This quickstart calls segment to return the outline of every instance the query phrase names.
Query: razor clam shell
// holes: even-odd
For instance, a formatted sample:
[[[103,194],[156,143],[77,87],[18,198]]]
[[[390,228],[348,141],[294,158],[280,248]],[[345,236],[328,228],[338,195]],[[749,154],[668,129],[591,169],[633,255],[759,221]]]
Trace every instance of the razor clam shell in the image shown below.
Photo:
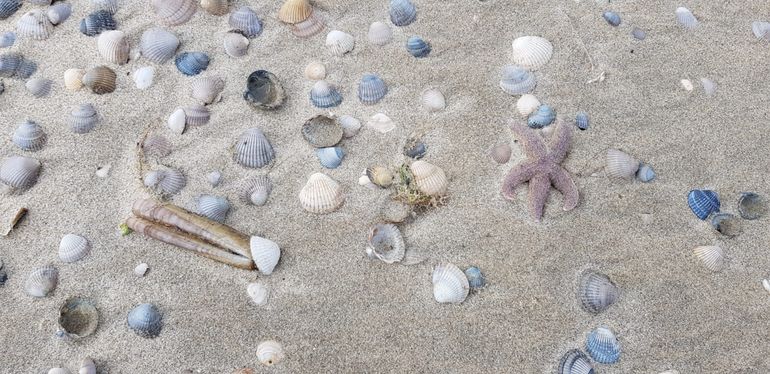
[[[435,300],[440,303],[451,303],[458,304],[463,302],[469,293],[470,287],[468,280],[464,272],[455,265],[450,263],[443,263],[436,265],[432,274],[433,294]]]
[[[130,329],[140,336],[147,338],[153,338],[159,335],[162,328],[162,316],[158,310],[157,307],[151,304],[143,303],[145,304],[139,304],[130,311],[127,317],[127,323]]]
[[[275,267],[280,259],[281,253],[279,246],[274,242],[270,240],[256,236],[251,236],[249,240],[250,253],[255,265],[260,272],[265,275],[270,275],[274,271]]]
[[[42,149],[46,143],[47,137],[42,127],[33,121],[27,120],[18,126],[13,135],[12,138],[13,143],[23,150],[28,151],[38,151]]]
[[[299,193],[299,198],[302,208],[309,212],[319,214],[323,214],[332,212],[339,208],[343,203],[345,199],[344,193],[340,184],[327,175],[320,173],[314,173],[308,180]]]
[[[239,137],[235,146],[234,159],[238,164],[252,168],[260,168],[266,166],[274,159],[275,155],[272,147],[269,141],[261,130],[257,128],[251,128],[243,132]]]
[[[24,190],[31,188],[37,182],[41,167],[41,163],[37,159],[21,156],[12,156],[4,160],[0,165],[0,182],[1,182],[13,188]]]
[[[260,175],[254,177],[248,178],[240,183],[239,191],[239,195],[242,201],[258,206],[263,206],[267,201],[272,190],[272,184],[269,177],[265,175]]]
[[[285,354],[283,348],[281,344],[275,341],[269,340],[271,341],[265,341],[260,343],[257,348],[257,358],[263,365],[268,366],[272,366],[279,363],[285,359]]]
[[[31,296],[40,298],[45,297],[56,288],[58,281],[58,270],[54,267],[50,265],[42,267],[36,269],[31,272],[26,281],[24,287],[26,293]]]
[[[183,24],[190,20],[197,10],[197,5],[196,0],[152,0],[151,3],[155,13],[160,22],[167,25],[176,26]]]
[[[80,134],[88,133],[93,130],[99,121],[99,117],[97,112],[93,105],[86,103],[78,106],[73,109],[70,115],[70,128],[72,132]]]
[[[512,56],[514,63],[526,69],[532,70],[536,70],[547,64],[553,53],[553,46],[547,39],[537,36],[523,36],[514,40],[512,44]]]
[[[175,54],[180,42],[176,35],[161,28],[156,27],[144,31],[141,37],[140,42],[141,53],[143,57],[150,61],[158,64],[162,64],[170,60]]]

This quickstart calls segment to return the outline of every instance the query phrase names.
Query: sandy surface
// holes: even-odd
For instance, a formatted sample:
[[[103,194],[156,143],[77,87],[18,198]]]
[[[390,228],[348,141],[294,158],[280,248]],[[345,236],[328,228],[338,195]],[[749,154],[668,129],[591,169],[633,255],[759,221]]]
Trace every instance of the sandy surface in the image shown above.
[[[19,80],[5,79],[6,92],[0,96],[0,157],[23,154],[38,158],[44,165],[38,184],[22,195],[2,196],[1,206],[28,205],[30,216],[8,237],[0,238],[0,255],[11,277],[0,292],[0,373],[39,373],[57,365],[76,370],[83,356],[92,356],[104,372],[123,373],[226,373],[245,366],[268,372],[553,372],[563,352],[583,345],[585,334],[602,323],[615,330],[624,349],[619,364],[596,366],[599,373],[656,373],[672,368],[684,373],[765,373],[770,371],[769,296],[759,282],[770,273],[768,220],[745,221],[743,235],[726,240],[691,214],[684,200],[688,189],[708,187],[720,192],[724,210],[734,212],[739,192],[750,190],[769,195],[767,151],[768,44],[752,36],[750,22],[770,16],[764,1],[732,2],[711,7],[701,2],[652,1],[599,5],[592,1],[418,1],[418,22],[394,31],[394,42],[380,48],[367,43],[368,24],[387,19],[387,0],[317,2],[331,28],[354,34],[357,44],[352,54],[334,58],[324,46],[325,33],[302,41],[275,19],[280,2],[248,1],[263,19],[264,33],[253,40],[248,56],[238,61],[225,55],[220,42],[228,19],[199,12],[189,23],[171,29],[182,39],[182,51],[207,51],[213,58],[207,73],[227,80],[223,101],[212,106],[211,123],[177,137],[164,127],[167,116],[178,106],[193,102],[187,95],[192,78],[183,77],[170,62],[157,67],[156,83],[147,91],[136,90],[130,73],[149,63],[140,59],[118,67],[118,91],[104,96],[64,90],[63,71],[101,64],[94,39],[78,33],[78,22],[91,10],[87,0],[74,1],[74,13],[46,42],[24,41],[11,48],[40,63],[37,75],[56,81],[50,98],[32,99]],[[525,189],[514,203],[499,195],[501,177],[524,156],[516,145],[510,164],[499,166],[486,157],[486,150],[496,142],[513,140],[504,122],[515,114],[515,100],[497,87],[501,67],[509,63],[512,39],[529,34],[545,36],[556,46],[552,61],[537,73],[536,95],[569,119],[580,109],[591,115],[591,129],[577,133],[565,167],[576,175],[582,201],[573,212],[561,211],[561,195],[553,190],[541,224],[534,224],[527,213]],[[163,163],[184,170],[190,184],[170,201],[191,209],[200,193],[227,195],[235,206],[226,222],[239,230],[273,239],[283,248],[283,258],[272,276],[237,270],[136,235],[121,238],[116,227],[128,216],[133,200],[148,195],[141,183],[134,145],[147,128],[170,137],[176,149]],[[365,258],[364,247],[369,226],[378,221],[378,205],[389,194],[356,185],[360,171],[371,164],[398,165],[404,140],[414,130],[424,131],[429,150],[426,160],[442,167],[451,178],[449,203],[401,226],[409,247],[427,259],[413,266],[389,265]],[[397,129],[384,135],[365,128],[343,144],[348,156],[338,170],[323,170],[299,131],[304,120],[320,112],[306,98],[312,83],[303,78],[304,66],[313,59],[326,63],[329,81],[340,86],[345,100],[333,113],[352,115],[363,121],[380,111],[397,121]],[[233,163],[230,148],[244,128],[262,128],[276,149],[278,161],[269,171],[275,187],[266,207],[247,206],[238,200],[233,188],[239,180],[268,170],[248,170]],[[459,305],[440,305],[433,300],[430,280],[433,266],[441,261],[480,266],[490,285]],[[102,314],[96,334],[72,345],[53,338],[59,306],[73,294],[93,298]],[[317,217],[302,210],[296,196],[309,176],[321,170],[343,184],[348,199],[338,212]],[[579,273],[588,267],[608,273],[623,291],[619,302],[596,317],[582,310],[575,296]],[[241,98],[249,72],[267,68],[281,79],[289,97],[283,109],[265,113],[250,108]],[[607,148],[620,148],[652,164],[659,175],[653,183],[614,181],[591,171],[602,166]],[[132,306],[151,301],[164,313],[165,328],[157,339],[143,339],[127,329],[125,317]],[[147,1],[123,1],[116,20],[136,48],[141,32],[157,23]],[[30,271],[49,262],[60,268],[60,285],[48,298],[36,299],[25,295],[22,285]],[[38,121],[49,135],[48,146],[34,154],[17,150],[9,137],[24,117]],[[91,101],[105,119],[96,130],[84,136],[70,133],[66,120],[73,105]],[[364,72],[378,72],[391,88],[384,102],[365,107],[356,100],[357,83]],[[57,259],[58,240],[69,232],[86,236],[94,246],[90,256],[71,265]],[[722,273],[710,273],[692,256],[692,247],[720,244],[730,261]],[[282,341],[288,358],[272,370],[260,366],[254,351],[266,338]],[[443,90],[449,106],[438,114],[427,113],[419,102],[419,92],[430,86]],[[421,35],[434,45],[430,58],[414,59],[403,48],[408,35]],[[674,9],[688,5],[703,24],[697,31],[685,31],[675,23]],[[679,79],[709,77],[719,84],[716,96],[706,97],[698,83],[692,93],[681,89]],[[245,285],[258,279],[271,289],[266,307],[251,305]],[[623,16],[621,27],[611,28],[600,16],[608,8]],[[224,183],[212,190],[204,176],[215,168],[223,171]],[[28,4],[13,17],[0,23],[0,31],[14,30],[15,20],[32,7]],[[141,261],[151,265],[146,278],[136,278],[131,271]],[[647,40],[635,41],[630,34],[633,24],[647,30]],[[94,171],[106,164],[113,166],[107,179],[98,178]],[[609,76],[603,83],[585,84],[602,70]]]

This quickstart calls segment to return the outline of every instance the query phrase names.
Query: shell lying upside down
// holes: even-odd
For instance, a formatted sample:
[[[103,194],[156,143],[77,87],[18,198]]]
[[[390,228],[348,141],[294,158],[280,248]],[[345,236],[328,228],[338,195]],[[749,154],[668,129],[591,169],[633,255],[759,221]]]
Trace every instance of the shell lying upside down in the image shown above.
[[[368,243],[366,248],[366,252],[369,258],[378,259],[386,263],[391,264],[403,260],[405,253],[405,244],[401,233],[396,225],[390,224],[377,224],[370,231]]]

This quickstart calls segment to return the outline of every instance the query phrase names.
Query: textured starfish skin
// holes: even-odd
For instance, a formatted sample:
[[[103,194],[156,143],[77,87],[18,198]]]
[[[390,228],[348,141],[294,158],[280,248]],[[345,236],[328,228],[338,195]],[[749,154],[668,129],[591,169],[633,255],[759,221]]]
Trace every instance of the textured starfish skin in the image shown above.
[[[545,141],[536,131],[519,122],[511,120],[510,127],[528,159],[513,167],[506,176],[502,185],[502,196],[509,200],[515,200],[515,189],[524,182],[529,182],[529,207],[531,216],[538,223],[541,219],[546,201],[552,186],[561,192],[564,197],[563,209],[568,212],[577,206],[579,198],[578,189],[569,172],[560,165],[566,157],[569,150],[573,129],[570,125],[560,120],[554,125],[555,129],[547,145]]]

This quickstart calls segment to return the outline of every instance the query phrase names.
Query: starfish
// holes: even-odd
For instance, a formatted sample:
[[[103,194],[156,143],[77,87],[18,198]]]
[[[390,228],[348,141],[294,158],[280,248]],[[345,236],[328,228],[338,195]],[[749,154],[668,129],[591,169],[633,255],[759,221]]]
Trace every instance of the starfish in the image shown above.
[[[506,176],[502,185],[502,196],[509,200],[515,200],[515,188],[525,182],[529,182],[529,207],[532,218],[539,223],[541,219],[545,204],[552,185],[562,193],[564,197],[563,209],[568,212],[577,206],[579,197],[577,187],[568,171],[560,165],[568,153],[572,135],[573,127],[557,118],[554,131],[547,146],[544,139],[536,131],[517,121],[511,120],[510,125],[511,130],[519,142],[526,156],[526,160],[512,168]]]

